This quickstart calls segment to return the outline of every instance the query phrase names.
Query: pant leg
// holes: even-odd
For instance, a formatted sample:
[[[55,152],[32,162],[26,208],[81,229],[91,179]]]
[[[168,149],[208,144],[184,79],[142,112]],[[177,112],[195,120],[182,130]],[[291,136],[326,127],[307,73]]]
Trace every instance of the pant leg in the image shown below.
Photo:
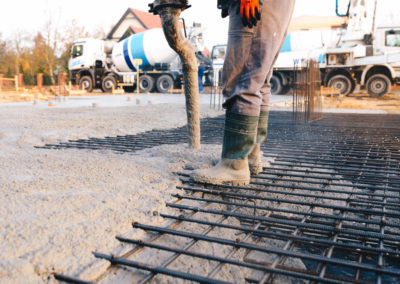
[[[265,83],[261,89],[260,92],[262,98],[260,107],[260,111],[268,111],[270,110],[271,102],[271,86],[270,81],[272,77],[273,73],[272,69],[268,74],[266,79]]]
[[[227,54],[225,60],[223,72],[224,89],[223,93],[226,98],[226,102],[224,106],[234,112],[247,115],[259,115],[260,110],[265,94],[262,93],[262,88],[266,86],[265,81],[272,68],[276,56],[279,51],[290,21],[293,12],[295,0],[266,0],[262,6],[261,19],[257,25],[251,29],[243,26],[241,21],[240,14],[237,14],[234,7],[231,7],[230,16],[228,42]]]
[[[276,54],[272,63],[272,66],[266,78],[266,80],[264,85],[260,90],[262,98],[262,101],[260,109],[262,111],[268,111],[270,110],[271,100],[271,86],[270,81],[273,75],[273,67],[275,64],[278,58],[283,45],[284,45],[285,40],[287,35],[287,31],[289,27],[290,21],[287,23],[287,27],[284,35],[282,39],[281,44]],[[292,8],[293,9],[294,9],[294,4]],[[293,10],[292,11],[293,14]]]

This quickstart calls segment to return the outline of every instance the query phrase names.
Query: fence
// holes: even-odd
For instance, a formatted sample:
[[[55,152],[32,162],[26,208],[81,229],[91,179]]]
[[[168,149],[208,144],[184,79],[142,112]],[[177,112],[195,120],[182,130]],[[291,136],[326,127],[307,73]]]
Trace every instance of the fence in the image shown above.
[[[0,91],[14,91],[18,92],[19,90],[20,85],[18,76],[16,76],[13,78],[4,78],[4,75],[0,74]]]

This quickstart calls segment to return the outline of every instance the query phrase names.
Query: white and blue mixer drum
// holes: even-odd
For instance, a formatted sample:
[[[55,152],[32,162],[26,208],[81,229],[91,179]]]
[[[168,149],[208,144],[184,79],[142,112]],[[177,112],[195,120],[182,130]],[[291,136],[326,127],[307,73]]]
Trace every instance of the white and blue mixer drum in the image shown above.
[[[152,66],[157,63],[171,63],[177,56],[176,52],[170,48],[162,30],[163,29],[152,29],[141,33],[133,35],[118,43],[113,47],[112,58],[117,69],[121,72],[129,72],[136,71],[134,64],[134,59],[141,59],[143,63],[140,67],[140,69],[148,66]]]

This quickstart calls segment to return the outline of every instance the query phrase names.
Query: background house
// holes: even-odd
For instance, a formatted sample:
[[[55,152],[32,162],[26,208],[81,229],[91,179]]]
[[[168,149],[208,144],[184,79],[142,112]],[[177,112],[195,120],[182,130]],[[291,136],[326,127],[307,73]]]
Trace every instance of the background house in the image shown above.
[[[158,28],[162,28],[161,22],[159,17],[149,13],[132,8],[128,8],[116,25],[115,25],[106,38],[113,41],[118,42],[130,36],[130,35],[139,33],[149,29]]]
[[[158,28],[162,28],[161,21],[158,15],[157,16],[150,13],[139,10],[132,8],[128,8],[116,25],[112,29],[105,39],[113,41],[118,42],[134,34],[140,33],[150,29]],[[211,53],[206,47],[203,52],[204,57],[210,57]],[[194,27],[201,27],[202,24],[194,23]]]

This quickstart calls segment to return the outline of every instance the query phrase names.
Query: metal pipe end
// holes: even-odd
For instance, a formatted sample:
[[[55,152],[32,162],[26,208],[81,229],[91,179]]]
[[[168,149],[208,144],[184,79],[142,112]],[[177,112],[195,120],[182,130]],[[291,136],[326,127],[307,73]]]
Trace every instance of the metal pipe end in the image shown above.
[[[151,4],[149,4],[150,9],[149,12],[155,14],[153,15],[158,15],[160,10],[167,7],[170,7],[183,10],[187,9],[191,7],[192,6],[188,4],[188,0],[156,0]]]

